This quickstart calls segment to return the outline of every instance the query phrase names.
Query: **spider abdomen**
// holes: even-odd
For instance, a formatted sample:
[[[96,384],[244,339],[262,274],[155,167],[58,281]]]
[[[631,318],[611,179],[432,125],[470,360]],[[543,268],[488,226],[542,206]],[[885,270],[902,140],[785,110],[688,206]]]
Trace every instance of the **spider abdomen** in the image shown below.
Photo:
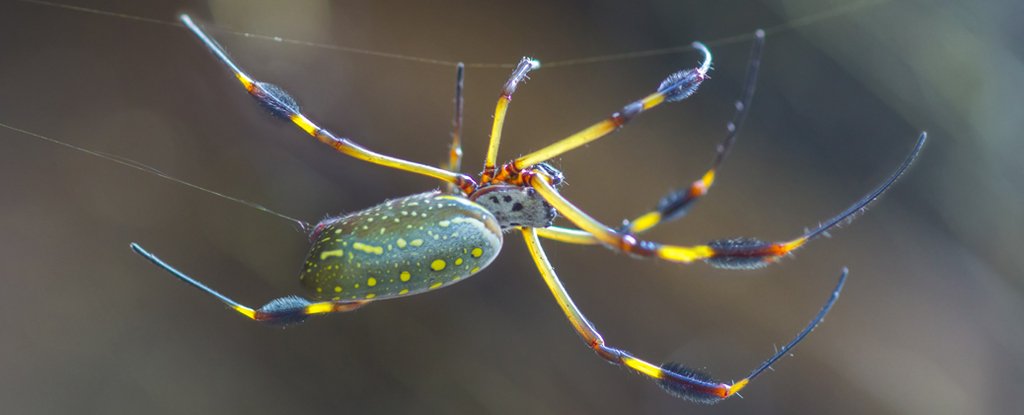
[[[483,207],[463,197],[447,195],[434,191],[392,200],[366,210],[339,217],[326,219],[317,225],[311,236],[313,243],[300,276],[301,282],[321,299],[343,300],[382,299],[416,294],[449,285],[479,272],[497,256],[502,244],[501,229],[493,215]]]

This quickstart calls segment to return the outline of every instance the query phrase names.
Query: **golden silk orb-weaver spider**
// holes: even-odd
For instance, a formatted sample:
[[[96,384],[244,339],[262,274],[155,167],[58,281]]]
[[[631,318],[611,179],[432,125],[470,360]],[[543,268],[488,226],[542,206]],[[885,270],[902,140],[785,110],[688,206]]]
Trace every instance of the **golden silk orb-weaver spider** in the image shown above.
[[[764,31],[756,32],[744,86],[724,139],[718,146],[711,168],[688,188],[668,194],[651,210],[615,230],[597,221],[558,193],[563,174],[544,162],[614,132],[641,113],[659,105],[689,98],[707,77],[713,57],[701,42],[692,45],[705,56],[700,66],[670,74],[655,91],[573,135],[499,166],[496,162],[506,112],[516,89],[540,63],[524,57],[501,89],[483,169],[477,179],[458,172],[461,160],[462,65],[457,70],[453,139],[446,167],[439,168],[376,153],[319,126],[301,112],[295,100],[278,86],[255,80],[234,63],[220,46],[185,15],[180,20],[236,77],[249,94],[276,117],[288,120],[319,141],[344,154],[368,162],[439,179],[447,183],[448,192],[433,191],[395,199],[359,212],[325,219],[310,230],[311,247],[299,278],[316,300],[295,296],[279,297],[258,308],[246,307],[184,274],[132,242],[131,249],[188,284],[210,294],[249,319],[278,325],[298,323],[313,315],[351,311],[375,301],[423,293],[455,283],[480,272],[499,254],[505,232],[518,230],[554,298],[583,341],[601,358],[651,379],[675,396],[710,405],[736,394],[805,338],[823,319],[837,299],[847,276],[846,268],[822,309],[796,337],[737,383],[724,383],[677,363],[653,364],[609,345],[574,303],[560,282],[541,245],[540,237],[568,243],[600,245],[636,257],[650,257],[680,263],[703,261],[718,268],[749,269],[769,265],[859,213],[882,194],[908,169],[925,144],[926,134],[922,133],[907,158],[882,184],[841,213],[796,238],[776,243],[749,238],[722,239],[695,246],[669,245],[641,239],[636,235],[681,216],[709,189],[747,114],[753,97],[764,41]],[[559,214],[579,228],[555,227],[553,222]]]

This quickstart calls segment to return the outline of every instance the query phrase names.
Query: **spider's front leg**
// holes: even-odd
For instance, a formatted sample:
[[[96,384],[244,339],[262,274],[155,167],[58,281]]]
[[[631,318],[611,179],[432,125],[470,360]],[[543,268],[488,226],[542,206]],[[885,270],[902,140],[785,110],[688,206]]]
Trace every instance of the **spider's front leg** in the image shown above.
[[[738,137],[738,133],[749,113],[756,86],[764,43],[765,32],[759,29],[754,35],[754,44],[751,50],[743,87],[739,97],[735,102],[735,111],[732,119],[726,126],[726,135],[716,148],[716,152],[710,168],[697,180],[688,187],[670,192],[659,201],[655,209],[626,222],[620,230],[625,233],[641,233],[663,223],[681,218],[686,215],[695,202],[708,193],[715,180],[717,172]],[[538,228],[538,235],[544,238],[577,244],[599,244],[600,240],[583,230],[558,227]]]
[[[180,15],[180,21],[232,72],[249,94],[276,117],[288,120],[319,141],[346,155],[375,164],[432,177],[452,184],[467,194],[471,193],[477,186],[474,180],[466,175],[427,165],[409,161],[377,153],[362,147],[346,138],[338,137],[324,128],[320,127],[302,113],[295,99],[278,86],[253,79],[228,57],[226,52],[210,37],[204,32],[186,15]]]
[[[822,321],[837,299],[847,277],[847,269],[843,270],[836,287],[827,301],[816,317],[791,341],[740,381],[730,384],[719,382],[708,376],[675,363],[668,363],[658,366],[636,357],[625,351],[607,345],[601,335],[576,306],[555,273],[541,246],[534,228],[523,228],[522,232],[529,250],[545,282],[571,324],[587,345],[602,358],[613,364],[626,367],[656,382],[668,392],[678,397],[705,404],[713,404],[736,394],[752,380],[783,356],[787,354],[801,341]]]
[[[524,56],[517,65],[501,90],[494,113],[491,134],[485,159],[483,170],[481,174],[481,183],[488,183],[495,177],[496,162],[502,135],[504,123],[512,97],[519,85],[527,79],[530,72],[540,67],[540,61]]]
[[[442,163],[442,168],[455,173],[460,173],[463,155],[463,151],[461,143],[463,119],[463,103],[464,105],[463,92],[465,67],[464,63],[460,62],[456,66],[456,75],[453,117],[452,122],[451,136],[452,142],[449,148],[448,160]],[[461,190],[453,183],[448,183],[447,186],[449,193],[455,193]]]
[[[693,95],[704,80],[708,78],[707,74],[711,69],[712,55],[706,46],[699,42],[693,42],[693,48],[702,52],[705,60],[699,67],[675,72],[662,81],[655,92],[626,105],[603,120],[541,149],[521,156],[494,171],[494,163],[497,147],[495,137],[493,133],[482,181],[487,182],[493,177],[493,181],[519,184],[519,174],[528,168],[539,164],[608,135],[622,127],[640,114],[664,103],[679,102]],[[499,132],[507,102],[504,92],[496,111],[494,131]]]
[[[639,239],[631,233],[614,230],[596,220],[570,202],[556,190],[552,183],[553,179],[542,169],[532,168],[522,172],[523,179],[560,213],[577,226],[610,248],[639,257],[654,257],[675,262],[687,263],[702,260],[713,266],[721,268],[744,269],[758,268],[774,262],[842,223],[850,220],[857,214],[863,211],[893,184],[910,166],[923,148],[927,137],[926,133],[921,133],[913,149],[891,176],[875,189],[845,210],[817,227],[792,240],[779,242],[768,242],[750,238],[737,238],[717,240],[704,245],[687,246],[669,245]]]

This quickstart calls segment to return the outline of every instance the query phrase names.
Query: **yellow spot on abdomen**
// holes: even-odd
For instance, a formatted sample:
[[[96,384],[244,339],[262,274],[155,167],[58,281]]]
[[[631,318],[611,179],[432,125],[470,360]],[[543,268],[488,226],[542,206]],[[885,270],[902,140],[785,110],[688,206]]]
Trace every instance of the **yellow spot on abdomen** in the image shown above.
[[[341,249],[336,250],[325,251],[320,254],[320,260],[324,260],[331,257],[340,257],[344,255],[344,251]]]
[[[371,299],[375,297],[377,295],[373,293],[369,293],[364,297],[367,299]]]
[[[339,293],[343,291],[343,288],[340,286],[335,286],[334,288],[334,292]]]
[[[402,238],[400,238],[396,241],[396,245],[400,248],[405,248],[407,245],[407,241]]]
[[[446,227],[450,226],[451,222],[447,220],[443,220],[439,222],[438,221],[438,225],[442,227]]]
[[[478,258],[482,256],[483,252],[483,251],[481,248],[477,247],[478,248],[474,248],[471,252],[471,254],[474,258]]]
[[[373,277],[369,277],[367,280],[367,286],[372,287],[373,287],[377,284],[377,280]]]
[[[379,246],[375,246],[369,245],[359,242],[355,242],[352,247],[357,250],[368,253],[373,254],[379,255],[383,254],[383,247]]]
[[[461,258],[457,258],[454,263],[456,265],[461,265],[463,263],[463,259]]]
[[[436,282],[429,287],[429,289],[435,289],[440,287],[444,284],[443,283],[439,281],[437,282]]]
[[[446,265],[447,265],[445,261],[441,259],[436,259],[430,264],[431,268],[435,271],[440,271],[444,269],[445,269]]]
[[[423,240],[421,239],[415,239],[410,242],[410,245],[417,247],[421,246],[423,244]]]
[[[403,289],[397,294],[402,295],[404,295],[408,293],[410,291],[407,289]]]
[[[411,274],[407,271],[403,271],[400,275],[400,280],[403,282],[408,282],[411,278]]]

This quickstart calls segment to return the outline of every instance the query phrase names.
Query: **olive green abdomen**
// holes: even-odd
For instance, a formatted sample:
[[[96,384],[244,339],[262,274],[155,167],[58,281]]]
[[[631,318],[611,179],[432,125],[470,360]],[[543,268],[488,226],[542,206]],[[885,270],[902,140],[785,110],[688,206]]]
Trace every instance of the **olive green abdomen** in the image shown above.
[[[372,208],[345,216],[326,219],[317,225],[312,246],[299,280],[320,299],[343,300],[381,299],[416,294],[448,285],[477,273],[489,264],[499,252],[502,242],[501,230],[494,216],[481,206],[465,198],[442,194],[435,191],[392,200]]]

